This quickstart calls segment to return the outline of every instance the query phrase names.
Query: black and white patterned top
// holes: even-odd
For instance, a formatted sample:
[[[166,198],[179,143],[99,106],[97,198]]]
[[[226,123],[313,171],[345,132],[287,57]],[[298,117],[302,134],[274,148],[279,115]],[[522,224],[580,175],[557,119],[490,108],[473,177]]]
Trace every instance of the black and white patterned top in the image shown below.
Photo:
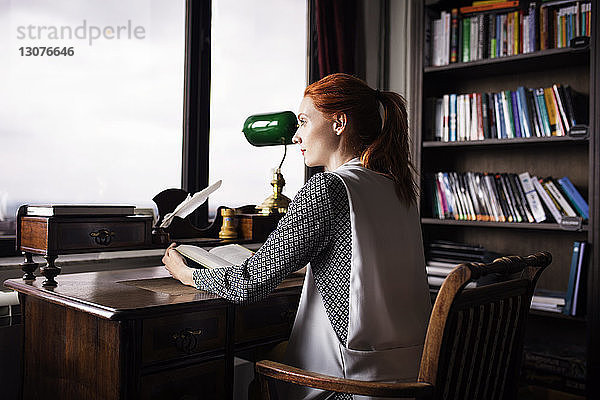
[[[322,297],[325,309],[333,328],[341,343],[346,346],[349,316],[349,294],[351,259],[351,228],[348,197],[345,186],[340,177],[332,173],[315,174],[298,192],[285,215],[281,219],[275,231],[271,233],[261,248],[241,265],[215,269],[198,269],[193,272],[194,283],[198,289],[205,290],[237,303],[249,303],[263,299],[282,282],[287,275],[303,267],[310,262],[317,288]]]

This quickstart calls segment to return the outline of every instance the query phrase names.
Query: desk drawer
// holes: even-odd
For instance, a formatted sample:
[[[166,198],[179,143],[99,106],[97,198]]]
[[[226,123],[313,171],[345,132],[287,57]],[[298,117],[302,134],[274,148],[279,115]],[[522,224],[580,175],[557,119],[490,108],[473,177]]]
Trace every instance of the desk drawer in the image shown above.
[[[270,297],[257,303],[237,307],[235,319],[235,343],[240,344],[265,339],[288,339],[295,317],[299,301],[299,294],[292,295],[283,295]]]
[[[142,330],[142,363],[144,364],[184,357],[208,351],[224,351],[226,339],[226,307],[198,312],[192,312],[144,320]]]
[[[148,224],[144,221],[121,222],[117,221],[106,222],[102,221],[95,222],[61,222],[56,224],[57,240],[57,248],[62,251],[84,250],[114,248],[126,248],[140,246],[148,244],[149,228]]]
[[[157,373],[142,376],[140,384],[140,399],[155,399],[159,400],[172,399],[183,399],[187,400],[198,399],[225,399],[225,363],[224,359],[209,361],[196,365],[164,371]]]

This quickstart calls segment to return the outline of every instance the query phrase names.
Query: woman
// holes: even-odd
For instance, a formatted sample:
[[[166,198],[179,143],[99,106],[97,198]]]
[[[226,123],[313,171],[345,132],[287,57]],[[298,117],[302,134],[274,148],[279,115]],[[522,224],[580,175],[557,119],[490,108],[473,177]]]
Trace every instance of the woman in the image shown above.
[[[419,217],[416,207],[416,187],[409,158],[408,126],[405,102],[399,94],[370,89],[363,81],[346,74],[332,74],[307,87],[298,113],[299,127],[293,139],[299,146],[307,166],[325,166],[326,172],[313,176],[297,194],[287,213],[261,248],[241,265],[227,268],[194,270],[186,266],[182,258],[169,248],[162,259],[171,274],[185,284],[209,291],[236,302],[251,302],[264,298],[290,273],[308,265],[299,307],[287,350],[286,363],[308,370],[347,378],[375,381],[416,379],[430,308],[430,301],[424,263]],[[325,398],[329,394],[310,389],[295,389],[281,398]],[[346,395],[336,395],[332,398],[352,398]]]

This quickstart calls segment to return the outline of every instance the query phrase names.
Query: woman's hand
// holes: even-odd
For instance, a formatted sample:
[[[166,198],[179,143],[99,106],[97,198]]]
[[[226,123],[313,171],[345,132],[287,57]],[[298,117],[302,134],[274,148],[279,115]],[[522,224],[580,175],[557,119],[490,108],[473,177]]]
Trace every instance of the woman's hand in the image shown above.
[[[173,248],[177,245],[173,242],[166,250],[162,260],[166,268],[172,276],[182,282],[183,284],[191,286],[195,286],[193,279],[193,269],[187,266],[185,262],[183,257]]]

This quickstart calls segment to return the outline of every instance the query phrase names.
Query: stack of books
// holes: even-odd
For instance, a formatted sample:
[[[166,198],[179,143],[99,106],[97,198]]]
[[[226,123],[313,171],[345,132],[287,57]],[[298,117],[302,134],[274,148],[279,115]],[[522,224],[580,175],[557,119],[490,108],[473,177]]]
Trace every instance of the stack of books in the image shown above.
[[[549,88],[527,88],[520,86],[514,91],[506,90],[495,93],[446,94],[439,98],[431,98],[426,101],[425,115],[431,116],[426,120],[425,135],[433,140],[446,142],[491,139],[502,139],[557,136],[579,136],[587,134],[588,112],[588,100],[585,95],[575,92],[569,85],[554,84]]]
[[[565,315],[575,316],[583,314],[585,310],[585,286],[586,282],[584,278],[584,274],[586,270],[587,254],[588,247],[586,241],[574,241],[573,246],[568,287],[565,297],[565,305],[562,311]]]
[[[466,62],[484,59],[516,55],[545,49],[567,47],[573,38],[591,35],[591,2],[568,0],[537,2],[490,0],[487,1],[474,1],[472,6],[457,8],[437,14],[429,14],[426,22],[425,35],[425,65],[440,66],[458,62]]]
[[[589,218],[589,206],[567,176],[556,180],[551,177],[544,178],[532,177],[527,171],[517,175],[513,173],[440,172],[426,175],[424,184],[425,196],[429,203],[433,218],[442,219],[501,222],[526,222],[531,223],[544,221],[569,224],[580,224]]]
[[[450,272],[459,264],[470,262],[475,262],[488,263],[501,256],[500,254],[487,251],[484,247],[481,246],[449,241],[435,240],[425,244],[425,251],[426,267],[429,285],[431,290],[439,290],[443,282]],[[473,287],[475,284],[470,284],[466,287]]]
[[[538,289],[532,297],[531,305],[531,309],[539,310],[557,313],[563,313],[566,301],[565,300],[565,293],[547,291]]]
[[[540,289],[537,290],[532,298],[531,308],[550,312],[559,313],[570,316],[575,316],[583,314],[585,309],[584,305],[585,299],[585,280],[584,275],[586,268],[587,242],[583,241],[574,241],[573,246],[568,285],[566,293],[553,292]]]
[[[586,362],[587,355],[584,347],[572,345],[564,344],[558,348],[554,345],[546,344],[542,337],[540,341],[529,341],[525,344],[522,368],[522,374],[526,381],[542,386],[572,393],[584,394],[587,373]]]

